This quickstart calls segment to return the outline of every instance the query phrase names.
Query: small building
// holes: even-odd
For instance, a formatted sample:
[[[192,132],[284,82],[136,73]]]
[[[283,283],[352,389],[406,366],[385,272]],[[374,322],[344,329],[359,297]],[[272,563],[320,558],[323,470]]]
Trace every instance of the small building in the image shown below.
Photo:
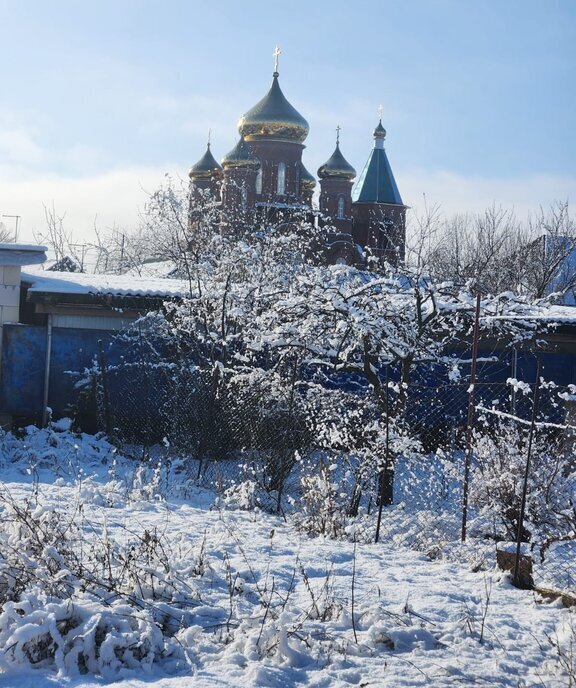
[[[46,261],[46,247],[17,244],[0,244],[0,333],[0,424],[8,430],[14,422],[45,422],[49,408],[56,415],[64,414],[77,395],[78,373],[92,366],[101,354],[110,357],[109,364],[123,356],[120,348],[110,346],[115,334],[130,325],[143,313],[160,308],[166,300],[181,298],[190,292],[188,283],[181,280],[148,277],[120,276],[48,271],[34,266]]]

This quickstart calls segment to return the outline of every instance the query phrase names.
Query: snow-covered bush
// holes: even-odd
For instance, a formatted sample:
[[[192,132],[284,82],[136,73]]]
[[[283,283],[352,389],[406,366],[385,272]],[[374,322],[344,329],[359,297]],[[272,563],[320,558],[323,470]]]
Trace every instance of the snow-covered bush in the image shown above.
[[[4,468],[11,466],[20,471],[35,474],[43,470],[48,470],[58,477],[71,477],[76,478],[84,474],[89,467],[101,465],[113,461],[117,450],[102,434],[90,435],[83,433],[75,433],[70,430],[71,423],[70,419],[61,419],[45,428],[39,428],[31,425],[24,428],[17,435],[0,431],[0,466]]]
[[[499,539],[515,539],[517,534],[528,445],[528,432],[526,427],[514,421],[499,420],[477,430],[474,437],[474,450],[477,462],[473,475],[470,494],[471,502],[487,520],[491,529],[487,534]],[[563,453],[560,440],[548,431],[540,430],[535,433],[530,466],[523,536],[525,540],[542,541],[570,536],[576,537],[576,476],[569,469],[569,461]]]
[[[321,535],[331,537],[341,537],[345,534],[346,510],[349,495],[341,490],[337,474],[338,466],[335,461],[319,458],[316,470],[304,473],[301,478],[301,496],[299,502],[299,508],[295,516],[295,521],[298,527],[310,535]]]
[[[278,495],[273,492],[263,489],[260,482],[249,478],[234,484],[225,490],[222,495],[217,501],[217,504],[231,510],[238,509],[250,511],[257,509],[262,509],[266,511],[272,512],[277,510],[278,499]]]
[[[125,542],[111,538],[105,523],[99,527],[92,525],[93,536],[88,538],[78,524],[82,511],[80,502],[70,509],[57,509],[53,507],[17,502],[4,492],[0,499],[0,646],[6,648],[1,662],[55,667],[62,675],[93,672],[107,676],[133,669],[148,669],[153,662],[172,653],[178,644],[170,640],[187,621],[190,610],[198,600],[190,579],[196,575],[189,563],[182,564],[167,552],[161,538],[155,530],[145,530],[140,534],[130,532]]]
[[[76,601],[47,596],[41,586],[34,586],[16,602],[5,602],[0,613],[0,646],[6,649],[0,659],[0,669],[16,665],[25,665],[36,668],[54,668],[62,678],[89,673],[109,678],[127,675],[130,671],[149,672],[153,663],[175,651],[176,645],[166,641],[150,610],[138,608],[117,599],[107,603],[88,593],[80,592]]]

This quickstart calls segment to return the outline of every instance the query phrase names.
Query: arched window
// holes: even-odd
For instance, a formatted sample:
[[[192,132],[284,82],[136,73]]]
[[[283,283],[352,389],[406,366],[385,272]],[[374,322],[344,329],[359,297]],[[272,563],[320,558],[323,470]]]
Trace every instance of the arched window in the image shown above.
[[[345,201],[344,196],[340,195],[338,198],[337,211],[337,219],[344,219],[345,205]]]
[[[286,171],[286,167],[285,163],[281,162],[278,165],[277,190],[277,195],[285,195]]]
[[[262,193],[262,167],[260,167],[257,174],[255,184],[255,191],[257,195],[261,195]]]

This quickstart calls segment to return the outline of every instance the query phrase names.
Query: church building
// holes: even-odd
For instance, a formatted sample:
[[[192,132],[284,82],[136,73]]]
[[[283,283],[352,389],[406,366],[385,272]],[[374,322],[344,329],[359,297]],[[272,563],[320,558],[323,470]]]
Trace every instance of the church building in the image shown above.
[[[319,188],[318,207],[314,208],[317,180],[304,166],[302,158],[309,129],[307,121],[288,101],[280,88],[278,68],[278,50],[276,50],[272,84],[267,94],[240,118],[238,125],[240,137],[235,147],[218,163],[211,151],[210,142],[204,155],[189,171],[193,190],[203,194],[207,192],[221,205],[223,226],[231,228],[260,226],[270,222],[288,221],[293,216],[311,216],[328,230],[327,261],[362,265],[370,256],[396,264],[404,259],[406,206],[402,202],[384,147],[386,132],[380,120],[373,132],[374,145],[362,172],[355,182],[356,170],[348,163],[340,149],[339,127],[334,152],[318,170]]]

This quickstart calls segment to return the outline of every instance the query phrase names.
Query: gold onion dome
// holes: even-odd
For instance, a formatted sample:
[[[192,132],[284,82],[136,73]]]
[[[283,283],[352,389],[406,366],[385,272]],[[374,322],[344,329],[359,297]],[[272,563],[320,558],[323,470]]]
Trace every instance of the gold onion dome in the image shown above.
[[[322,179],[337,179],[352,180],[356,175],[356,170],[346,161],[339,148],[339,144],[338,141],[334,152],[327,162],[322,165],[318,170],[318,176]]]
[[[259,169],[261,165],[260,160],[255,156],[251,152],[246,144],[243,135],[236,145],[222,160],[222,164],[225,169],[236,168]]]
[[[192,166],[189,171],[189,177],[193,180],[206,179],[210,179],[216,176],[220,176],[222,172],[222,168],[213,156],[210,149],[210,143],[208,143],[206,152],[199,161]]]
[[[302,186],[306,189],[314,189],[316,185],[316,180],[312,174],[304,166],[301,162],[301,174]]]
[[[386,131],[382,124],[381,118],[380,120],[373,132],[373,135],[375,139],[385,139],[386,135]]]
[[[298,143],[302,143],[306,138],[309,132],[309,124],[286,99],[278,83],[278,72],[274,72],[272,85],[269,91],[256,105],[243,115],[238,124],[238,129],[241,135],[248,141],[263,139],[274,139],[285,140]]]

